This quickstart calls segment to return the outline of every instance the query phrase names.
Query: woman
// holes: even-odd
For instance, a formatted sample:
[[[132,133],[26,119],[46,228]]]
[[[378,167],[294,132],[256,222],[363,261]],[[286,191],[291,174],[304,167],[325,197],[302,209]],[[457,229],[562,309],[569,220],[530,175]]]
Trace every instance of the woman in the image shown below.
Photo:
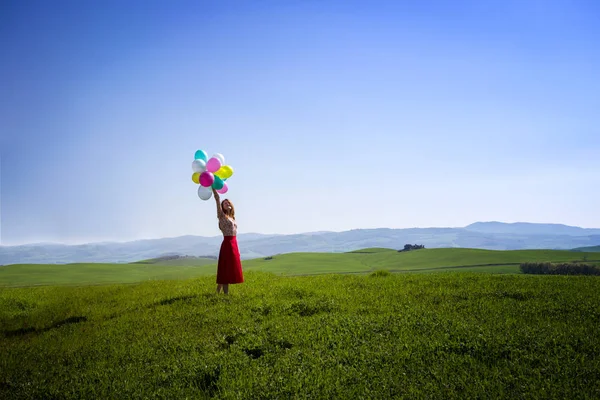
[[[232,203],[226,198],[221,204],[219,195],[213,188],[213,192],[217,207],[217,215],[219,222],[219,227],[223,234],[224,238],[221,246],[218,260],[217,279],[217,294],[222,290],[226,294],[228,294],[229,284],[243,283],[244,281],[240,256],[236,237],[237,233],[237,224],[235,220],[235,210]]]

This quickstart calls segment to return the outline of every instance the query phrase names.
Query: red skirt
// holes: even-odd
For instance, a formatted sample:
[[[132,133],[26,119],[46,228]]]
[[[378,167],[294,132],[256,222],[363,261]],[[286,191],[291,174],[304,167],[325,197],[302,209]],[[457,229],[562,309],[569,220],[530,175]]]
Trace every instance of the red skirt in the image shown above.
[[[217,278],[216,280],[217,284],[235,284],[244,282],[241,260],[236,236],[225,236],[221,246],[218,261]]]

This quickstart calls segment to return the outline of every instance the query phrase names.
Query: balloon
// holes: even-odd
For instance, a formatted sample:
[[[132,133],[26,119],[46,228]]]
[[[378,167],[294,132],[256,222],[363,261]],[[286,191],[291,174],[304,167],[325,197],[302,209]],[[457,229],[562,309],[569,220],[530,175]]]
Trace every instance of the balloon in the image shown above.
[[[223,171],[223,165],[220,169],[215,172],[214,171],[214,175],[220,177],[222,179],[223,179],[224,171],[223,173],[224,169]]]
[[[212,186],[215,190],[219,190],[223,188],[224,182],[220,177],[216,176],[214,176],[214,181],[212,185]]]
[[[212,196],[212,190],[208,187],[200,186],[198,189],[198,196],[203,200],[207,200],[211,198]]]
[[[223,155],[219,153],[215,153],[212,157],[212,158],[216,158],[220,161],[221,165],[223,165],[225,164],[225,160]]]
[[[209,159],[207,153],[203,150],[197,150],[192,165],[193,172],[192,177],[193,182],[200,185],[198,189],[198,196],[203,200],[207,200],[211,198],[214,191],[223,194],[228,192],[229,188],[226,182],[234,173],[233,169],[230,165],[225,165],[225,159],[223,155],[219,153],[215,153]]]
[[[193,161],[192,166],[193,171],[199,173],[204,172],[206,169],[206,162],[200,159],[197,159]]]
[[[227,165],[223,165],[219,170],[215,172],[215,176],[216,175],[223,179],[227,179],[231,177],[233,175],[233,171],[232,167]]]
[[[205,162],[208,160],[207,153],[202,150],[197,150],[195,154],[195,159],[197,160],[201,160]]]
[[[228,186],[224,181],[223,186],[221,189],[217,190],[218,193],[223,194],[227,193],[228,189]]]
[[[199,184],[200,183],[200,179],[201,173],[197,172],[195,172],[192,176],[192,181],[197,184]]]
[[[206,171],[202,173],[201,173],[199,181],[200,183],[203,187],[209,187],[213,184],[214,180],[214,176],[211,172]]]
[[[221,163],[219,159],[212,157],[214,158],[209,159],[206,165],[206,171],[213,173],[217,171],[221,168]]]

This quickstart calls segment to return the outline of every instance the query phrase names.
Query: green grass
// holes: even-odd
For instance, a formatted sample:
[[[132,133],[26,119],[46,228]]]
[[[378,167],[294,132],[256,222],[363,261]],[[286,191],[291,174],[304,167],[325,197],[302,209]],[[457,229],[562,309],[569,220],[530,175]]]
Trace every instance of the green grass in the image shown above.
[[[245,284],[232,286],[230,297],[214,295],[214,275],[182,281],[151,281],[138,284],[77,287],[0,288],[0,399],[43,398],[80,399],[117,398],[220,398],[224,399],[311,398],[385,399],[392,398],[464,399],[469,398],[558,398],[579,399],[600,397],[600,336],[596,335],[600,318],[600,279],[593,277],[506,275],[464,273],[422,274],[329,275],[294,277],[248,271]]]
[[[425,268],[417,270],[405,271],[408,273],[435,273],[458,272],[475,272],[479,273],[502,274],[520,274],[521,272],[519,265],[495,265],[491,266],[471,266],[457,267],[435,268]]]
[[[138,264],[113,264],[87,263],[82,264],[47,265],[43,264],[18,264],[0,267],[0,287],[5,286],[65,285],[88,285],[118,283],[134,283],[148,280],[165,279],[184,279],[214,273],[214,265],[206,265],[195,267],[173,266]]]
[[[261,271],[287,275],[309,275],[335,273],[346,273],[363,274],[384,269],[393,272],[446,272],[453,269],[464,271],[494,273],[519,273],[519,264],[523,262],[562,262],[580,260],[586,257],[590,260],[600,260],[598,253],[587,253],[566,251],[546,250],[493,251],[488,250],[452,248],[448,249],[427,249],[404,252],[399,252],[389,249],[367,249],[346,253],[293,253],[275,256],[270,260],[261,259],[246,260],[242,263],[244,271]],[[192,259],[171,260],[158,262],[150,260],[128,264],[78,264],[56,265],[13,265],[0,267],[0,286],[65,285],[80,285],[115,283],[131,283],[156,279],[182,279],[203,276],[215,273],[216,261],[200,257],[197,262]]]
[[[276,256],[271,260],[257,259],[244,262],[244,268],[248,270],[258,270],[290,275],[329,273],[365,273],[380,269],[385,269],[395,272],[402,272],[432,270],[462,269],[468,267],[474,271],[488,272],[501,271],[518,272],[518,266],[521,262],[546,261],[554,261],[558,262],[580,260],[587,255],[589,259],[600,259],[599,255],[592,253],[581,253],[568,251],[548,250],[532,250],[498,251],[475,249],[449,248],[441,249],[426,249],[403,252],[387,249],[366,249],[343,254],[327,253],[293,253]]]
[[[146,264],[150,265],[173,266],[198,266],[215,264],[217,259],[205,257],[182,257],[184,258],[171,259],[167,259],[159,258],[144,260],[135,262],[129,264]]]

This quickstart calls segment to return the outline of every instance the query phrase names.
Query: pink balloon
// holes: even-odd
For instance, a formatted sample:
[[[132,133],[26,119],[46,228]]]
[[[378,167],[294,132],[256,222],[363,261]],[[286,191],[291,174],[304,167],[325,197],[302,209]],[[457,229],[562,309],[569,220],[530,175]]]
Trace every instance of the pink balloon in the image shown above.
[[[219,159],[214,157],[210,159],[209,159],[206,165],[206,171],[213,173],[217,171],[221,168],[221,163]]]
[[[214,181],[214,176],[211,172],[205,171],[206,172],[202,172],[200,176],[200,184],[205,187],[208,187],[212,185]]]
[[[222,188],[216,191],[219,192],[217,193],[223,194],[227,193],[228,189],[227,183],[225,182]]]

